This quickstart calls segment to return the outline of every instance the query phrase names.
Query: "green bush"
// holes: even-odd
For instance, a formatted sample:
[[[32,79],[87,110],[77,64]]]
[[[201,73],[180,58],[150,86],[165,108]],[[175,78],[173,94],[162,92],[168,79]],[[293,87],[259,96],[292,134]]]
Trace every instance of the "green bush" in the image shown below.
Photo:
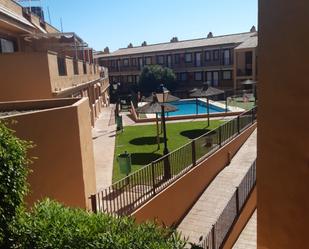
[[[15,137],[13,131],[5,127],[5,125],[0,122],[0,166],[1,164],[0,176],[0,248],[40,249],[49,248],[69,249],[73,248],[94,249],[126,249],[128,248],[137,249],[141,248],[154,249],[160,248],[165,249],[173,249],[184,248],[185,242],[182,241],[178,233],[173,233],[168,229],[159,228],[153,223],[147,223],[140,225],[136,224],[132,218],[116,218],[103,214],[97,214],[86,212],[85,210],[73,208],[67,208],[56,202],[48,200],[39,202],[33,207],[31,211],[25,211],[24,204],[24,198],[28,190],[26,182],[28,171],[27,149],[32,145]]]
[[[146,223],[141,225],[137,225],[132,218],[116,218],[103,214],[93,214],[80,209],[67,208],[58,203],[48,200],[46,200],[34,206],[31,212],[22,214],[17,221],[14,227],[15,236],[14,238],[15,248],[33,249],[42,248],[84,248],[98,248],[102,249],[107,248],[124,249],[133,248],[131,249],[147,248],[151,249],[184,248],[184,243],[177,234],[170,235],[170,230],[160,228],[152,223]]]
[[[29,162],[27,158],[27,150],[30,145],[29,143],[19,139],[14,136],[14,132],[6,127],[3,123],[0,122],[0,167],[1,165],[0,174],[0,244],[3,247],[7,245],[9,236],[9,226],[12,222],[18,209],[22,207],[24,197],[27,192],[27,187],[26,180],[28,172],[28,168],[27,166]]]

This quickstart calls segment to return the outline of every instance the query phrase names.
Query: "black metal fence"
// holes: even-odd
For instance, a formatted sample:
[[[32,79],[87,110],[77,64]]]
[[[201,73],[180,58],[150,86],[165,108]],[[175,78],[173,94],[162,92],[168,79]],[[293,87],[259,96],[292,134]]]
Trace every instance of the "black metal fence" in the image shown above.
[[[129,215],[146,202],[181,176],[187,172],[199,162],[203,160],[219,148],[231,140],[255,122],[256,118],[257,109],[253,108],[252,110],[245,112],[233,119],[221,125],[217,128],[193,140],[187,144],[153,162],[119,181],[91,196],[91,203],[93,212],[105,212],[114,215]]]
[[[256,161],[254,161],[250,168],[238,187],[236,189],[233,195],[225,207],[223,211],[209,233],[205,237],[200,246],[205,249],[217,249],[221,248],[237,217],[240,215],[241,211],[256,183]]]

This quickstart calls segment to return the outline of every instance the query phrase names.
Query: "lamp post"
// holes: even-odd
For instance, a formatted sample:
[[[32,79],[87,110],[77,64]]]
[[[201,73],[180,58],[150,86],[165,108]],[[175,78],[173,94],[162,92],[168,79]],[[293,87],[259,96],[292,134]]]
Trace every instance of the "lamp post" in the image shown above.
[[[116,96],[116,100],[115,115],[115,120],[119,115],[119,91],[118,93],[119,89],[119,88],[121,84],[119,82],[117,83],[113,83],[113,86],[114,92]]]
[[[161,105],[161,116],[163,128],[164,142],[164,146],[163,153],[165,157],[164,162],[164,179],[170,179],[171,177],[171,172],[170,163],[167,155],[169,152],[167,145],[167,136],[166,127],[165,108],[165,103],[170,101],[169,98],[170,100],[169,96],[171,96],[169,90],[165,88],[163,84],[161,84],[157,92],[156,91],[156,96],[158,101]]]

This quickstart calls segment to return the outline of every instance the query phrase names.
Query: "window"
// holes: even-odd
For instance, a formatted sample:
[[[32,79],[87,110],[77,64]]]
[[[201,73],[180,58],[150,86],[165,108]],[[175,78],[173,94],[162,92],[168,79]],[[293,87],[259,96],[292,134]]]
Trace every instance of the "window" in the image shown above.
[[[131,65],[133,66],[137,66],[137,58],[132,58],[131,61]]]
[[[164,57],[165,56],[161,55],[157,57],[157,63],[161,65],[164,64]]]
[[[219,72],[218,71],[214,71],[213,74],[213,86],[218,86],[219,82]]]
[[[67,75],[66,64],[66,59],[63,57],[57,57],[58,69],[59,76],[63,76]]]
[[[219,50],[213,50],[213,59],[214,61],[218,61],[219,59]]]
[[[152,64],[152,58],[150,57],[146,57],[146,59],[145,64],[148,65]]]
[[[79,73],[78,66],[78,62],[75,58],[73,61],[73,67],[74,75],[78,75]]]
[[[223,80],[231,80],[232,78],[232,71],[223,71]]]
[[[123,59],[123,65],[124,67],[128,67],[129,65],[129,59]]]
[[[208,71],[207,73],[206,71],[206,79],[207,83],[211,84],[212,82],[212,72]]]
[[[171,55],[168,55],[167,58],[167,67],[171,68],[172,66],[172,60]]]
[[[200,67],[201,65],[201,53],[195,53],[195,65],[196,67]]]
[[[129,75],[127,81],[128,83],[132,83],[133,81],[133,79],[131,75]]]
[[[230,51],[231,50],[227,49],[225,51],[224,49],[223,59],[224,65],[230,65]]]
[[[195,81],[202,81],[202,72],[195,72],[194,75]]]
[[[210,51],[206,51],[205,54],[205,60],[207,61],[211,61],[211,52]]]
[[[175,64],[179,64],[180,62],[180,55],[179,54],[175,54],[174,56],[174,60]]]
[[[0,38],[0,53],[13,53],[15,51],[14,46],[14,42],[6,39]]]
[[[139,58],[139,69],[142,69],[143,67],[143,58]]]
[[[185,56],[185,62],[187,63],[191,63],[192,61],[192,53],[186,53]]]
[[[180,76],[181,81],[186,81],[187,79],[187,73],[181,73]]]

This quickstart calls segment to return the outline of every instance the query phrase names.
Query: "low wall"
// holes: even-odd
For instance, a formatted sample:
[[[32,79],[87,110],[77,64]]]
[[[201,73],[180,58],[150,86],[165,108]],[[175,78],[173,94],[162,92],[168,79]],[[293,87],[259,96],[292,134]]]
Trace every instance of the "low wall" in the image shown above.
[[[159,223],[169,226],[174,226],[180,222],[187,212],[194,204],[207,187],[215,177],[230,161],[230,156],[234,156],[239,149],[251,134],[257,126],[254,124],[216,152],[168,187],[132,214],[138,223],[148,220],[155,220]]]
[[[222,249],[229,249],[233,247],[241,233],[250,219],[256,208],[257,204],[257,187],[255,186],[245,205],[241,211],[241,213],[235,222],[232,228],[232,229],[229,233],[228,237],[223,246]]]
[[[30,187],[30,192],[25,200],[30,207],[35,202],[46,197],[56,200],[68,206],[84,208],[88,208],[89,201],[88,198],[90,194],[96,191],[96,183],[90,120],[88,99],[84,98],[79,100],[75,99],[73,104],[68,106],[46,109],[33,112],[20,113],[15,115],[8,116],[0,119],[7,121],[11,129],[15,130],[18,137],[25,140],[32,141],[36,146],[28,152],[30,157],[36,157],[30,167],[32,171],[29,176],[28,180]],[[36,110],[34,103],[37,102],[37,107],[48,106],[53,106],[60,102],[68,104],[69,100],[43,100],[40,105],[40,101],[26,102],[19,102],[14,102],[16,110],[23,110],[28,103],[33,103],[33,110]],[[5,110],[5,103],[0,103],[1,109]],[[13,103],[8,101],[7,106],[11,107]],[[17,123],[9,123],[12,120],[17,121]]]

